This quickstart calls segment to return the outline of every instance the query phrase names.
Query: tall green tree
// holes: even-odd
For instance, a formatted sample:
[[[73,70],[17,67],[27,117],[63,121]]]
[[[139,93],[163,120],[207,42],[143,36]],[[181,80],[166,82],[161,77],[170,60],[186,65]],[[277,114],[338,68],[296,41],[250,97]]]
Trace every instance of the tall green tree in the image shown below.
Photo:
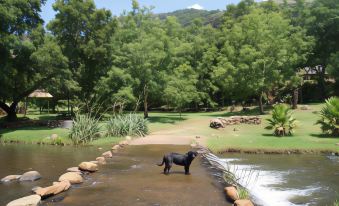
[[[72,72],[74,79],[78,84],[81,90],[77,93],[80,99],[85,102],[95,96],[94,88],[102,76],[104,76],[112,65],[111,57],[112,53],[112,48],[111,39],[115,31],[116,23],[109,10],[103,9],[97,9],[93,1],[94,0],[57,0],[53,5],[53,9],[57,12],[54,20],[49,23],[47,27],[57,39],[62,49],[63,54],[69,59],[69,67]]]
[[[42,5],[46,2],[42,0],[19,0],[13,1],[9,0],[5,0],[0,2],[0,14],[1,18],[0,25],[0,89],[0,106],[7,114],[7,120],[16,120],[16,107],[20,101],[36,89],[44,87],[51,83],[52,79],[60,77],[62,74],[66,78],[67,70],[65,67],[67,60],[62,54],[60,48],[55,42],[53,37],[44,37],[45,33],[42,24],[43,22],[39,14]],[[5,104],[10,101],[10,104]]]
[[[168,82],[166,89],[164,90],[165,98],[166,96],[168,102],[172,105],[179,111],[180,116],[181,118],[182,108],[183,110],[184,106],[188,106],[191,103],[196,99],[200,97],[198,97],[198,92],[196,86],[196,85],[198,81],[198,75],[194,71],[189,65],[183,64],[177,68],[173,71],[173,75],[170,76]]]
[[[234,20],[236,22],[229,28],[225,27],[224,32],[224,41],[222,50],[224,58],[220,57],[219,60],[222,65],[227,65],[224,72],[219,68],[219,73],[224,74],[228,73],[232,75],[233,82],[236,82],[236,92],[242,96],[255,95],[258,97],[260,110],[263,114],[263,99],[264,95],[273,90],[280,88],[294,79],[296,79],[296,66],[306,60],[311,44],[311,38],[305,35],[305,32],[298,27],[293,27],[287,19],[279,12],[268,12],[261,8],[252,8],[250,13]]]

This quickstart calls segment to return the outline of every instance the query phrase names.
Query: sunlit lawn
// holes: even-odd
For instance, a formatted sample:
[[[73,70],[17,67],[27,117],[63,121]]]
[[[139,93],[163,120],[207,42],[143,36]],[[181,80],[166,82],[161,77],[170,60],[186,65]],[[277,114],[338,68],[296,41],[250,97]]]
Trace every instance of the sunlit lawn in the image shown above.
[[[222,116],[243,115],[242,111],[231,113],[226,111],[212,112],[184,113],[181,118],[178,113],[160,112],[150,112],[149,116],[149,129],[151,133],[163,130],[174,130],[173,134],[193,136],[203,136],[208,138],[207,142],[207,146],[214,151],[219,151],[229,149],[239,149],[248,150],[257,149],[280,150],[292,149],[311,150],[318,151],[322,150],[339,151],[339,146],[335,145],[339,142],[339,138],[324,137],[321,133],[319,125],[314,125],[319,117],[318,113],[321,108],[322,104],[312,104],[310,110],[294,110],[295,116],[300,123],[294,135],[286,137],[276,137],[272,135],[272,132],[263,128],[267,125],[266,119],[269,115],[262,116],[262,125],[237,125],[229,126],[224,129],[217,130],[209,128],[209,120],[216,117]],[[14,130],[2,130],[1,133],[2,134],[1,141],[18,141],[28,143],[33,143],[49,141],[47,137],[54,133],[58,135],[64,144],[71,144],[71,140],[68,138],[69,130],[58,128],[52,129],[41,127],[30,127]],[[123,138],[111,137],[103,137],[92,142],[91,145],[105,145],[114,143],[119,141]],[[49,114],[41,114],[28,114],[29,118],[36,119],[44,119],[55,118],[55,115]],[[102,129],[106,128],[104,120],[100,125]],[[246,113],[253,114],[257,114],[255,109]]]

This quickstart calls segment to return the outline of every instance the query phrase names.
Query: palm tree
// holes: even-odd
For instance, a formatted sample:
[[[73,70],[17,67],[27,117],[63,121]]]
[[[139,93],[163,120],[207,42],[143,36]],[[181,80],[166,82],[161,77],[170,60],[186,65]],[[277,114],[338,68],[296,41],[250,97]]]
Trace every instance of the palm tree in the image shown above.
[[[274,134],[277,136],[281,136],[292,135],[296,126],[296,119],[292,116],[292,111],[289,105],[283,104],[278,104],[273,107],[272,113],[272,117],[266,120],[269,122],[269,126],[268,126],[264,129],[274,130]]]
[[[317,121],[316,125],[317,124],[320,124],[322,129],[323,133],[332,135],[338,137],[339,135],[339,98],[337,97],[332,97],[328,99],[327,98],[325,105],[322,109],[320,113],[321,113],[321,119]]]

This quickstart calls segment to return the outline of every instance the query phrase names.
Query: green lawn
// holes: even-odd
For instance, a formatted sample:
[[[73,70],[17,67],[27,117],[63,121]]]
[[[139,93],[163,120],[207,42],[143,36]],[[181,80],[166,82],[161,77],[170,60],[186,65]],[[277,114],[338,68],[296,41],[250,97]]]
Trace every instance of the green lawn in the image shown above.
[[[262,125],[242,125],[230,126],[221,130],[211,130],[211,134],[207,145],[214,151],[220,151],[231,148],[234,149],[251,150],[256,149],[279,150],[294,150],[322,151],[339,151],[339,146],[334,144],[339,143],[339,138],[325,137],[322,135],[319,125],[315,125],[315,123],[319,117],[318,113],[322,105],[318,104],[316,105],[311,105],[311,110],[294,110],[295,118],[299,121],[299,125],[294,135],[286,137],[277,137],[273,136],[271,131],[264,129],[267,124],[265,120],[269,115],[262,116],[263,120]],[[240,130],[238,131],[234,131],[234,127]]]
[[[217,130],[209,128],[209,120],[215,117],[237,115],[255,114],[258,112],[254,109],[246,113],[238,112],[231,113],[226,111],[214,112],[184,113],[181,119],[177,113],[151,112],[149,120],[149,128],[151,133],[159,131],[168,130],[173,131],[173,135],[177,135],[200,136],[207,137],[206,145],[215,152],[229,149],[250,150],[256,150],[260,149],[267,150],[305,150],[317,152],[318,151],[339,151],[339,146],[334,144],[339,143],[339,138],[324,137],[321,133],[320,126],[314,124],[319,118],[318,113],[322,106],[321,104],[311,104],[311,110],[294,110],[295,116],[299,122],[299,126],[293,136],[283,137],[274,137],[271,132],[263,128],[267,125],[266,119],[270,115],[262,115],[263,120],[261,125],[239,125],[229,126],[224,129]],[[71,144],[68,134],[68,130],[59,128],[55,129],[36,127],[29,127],[15,130],[2,130],[0,134],[2,135],[1,141],[15,141],[27,143],[32,143],[45,142],[50,143],[47,137],[54,133],[58,135],[63,143],[67,144]],[[123,139],[115,137],[103,137],[92,142],[91,145],[105,145],[115,143]],[[35,114],[29,114],[30,118],[36,119],[49,118],[45,114],[41,115]],[[101,122],[101,126],[104,127],[104,122]],[[49,116],[54,119],[54,114]],[[239,131],[233,131],[235,127]]]

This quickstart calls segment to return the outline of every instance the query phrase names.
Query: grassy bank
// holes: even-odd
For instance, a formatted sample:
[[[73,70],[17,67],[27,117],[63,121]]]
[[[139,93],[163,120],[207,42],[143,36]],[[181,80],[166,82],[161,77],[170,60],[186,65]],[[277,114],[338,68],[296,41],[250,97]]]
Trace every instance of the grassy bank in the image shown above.
[[[150,112],[149,127],[151,133],[160,132],[170,132],[171,134],[180,136],[185,135],[194,137],[197,136],[205,137],[205,145],[215,152],[229,151],[262,152],[284,152],[288,151],[297,153],[302,152],[319,152],[326,151],[339,152],[339,146],[335,145],[339,142],[339,138],[326,137],[322,135],[319,125],[314,124],[319,118],[319,112],[322,106],[321,104],[312,104],[309,110],[294,110],[294,115],[300,123],[293,136],[283,137],[276,137],[272,135],[272,131],[264,129],[267,125],[266,119],[269,115],[262,115],[262,125],[245,125],[247,124],[229,126],[223,129],[216,130],[209,127],[209,123],[210,119],[221,116],[242,115],[253,115],[257,114],[255,109],[245,113],[241,112],[212,112],[184,113],[181,119],[177,113],[172,113]],[[59,128],[53,129],[38,127],[32,127],[13,130],[2,130],[0,134],[2,135],[1,141],[10,142],[37,143],[50,141],[47,137],[56,133],[63,143],[67,144],[71,144],[68,134],[68,130]],[[109,137],[103,137],[92,142],[91,145],[106,145],[118,142],[123,138]],[[48,118],[45,116],[31,115],[30,117],[35,119]],[[105,124],[102,121],[101,125]]]

